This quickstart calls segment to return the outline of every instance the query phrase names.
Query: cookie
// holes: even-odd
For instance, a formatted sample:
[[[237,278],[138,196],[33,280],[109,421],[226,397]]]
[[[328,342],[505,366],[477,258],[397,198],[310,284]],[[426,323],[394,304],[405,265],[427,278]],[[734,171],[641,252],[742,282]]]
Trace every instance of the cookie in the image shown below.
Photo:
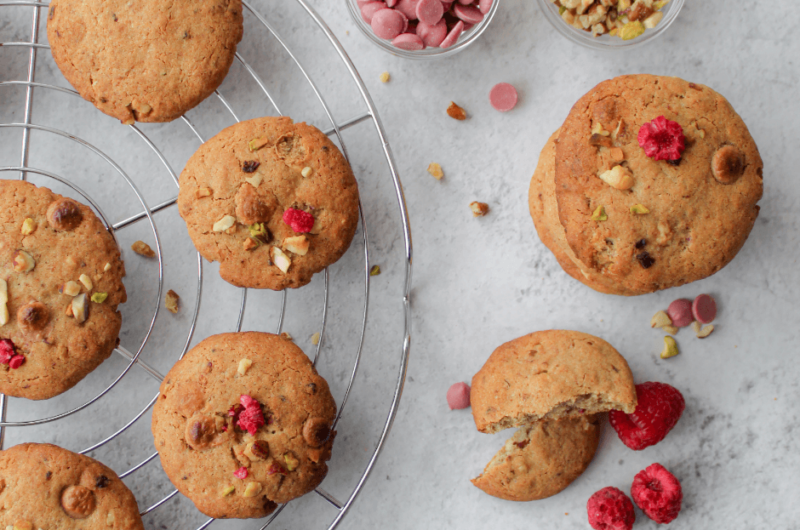
[[[0,393],[37,400],[50,398],[70,389],[105,360],[117,344],[122,319],[117,305],[126,302],[126,292],[122,280],[126,272],[115,240],[91,209],[83,204],[23,181],[0,180],[0,325]]]
[[[325,477],[335,434],[330,432],[336,413],[336,407],[326,382],[316,371],[304,353],[290,340],[267,333],[248,332],[215,335],[201,342],[170,370],[160,388],[160,396],[153,410],[152,430],[163,468],[176,488],[191,500],[202,513],[214,518],[256,518],[266,516],[276,508],[276,503],[285,503],[314,489]]]
[[[137,503],[132,493],[111,469],[91,458],[64,449],[54,445],[25,443],[0,452],[0,524],[3,528],[32,529],[133,530],[144,530]]]
[[[149,0],[133,3],[122,0],[52,0],[48,11],[47,32],[54,60],[65,77],[80,95],[104,113],[118,119],[123,123],[173,121],[197,105],[217,89],[226,76],[235,56],[236,48],[243,35],[242,0],[178,0],[167,2]]]
[[[755,222],[763,189],[763,164],[757,148],[743,121],[723,97],[709,88],[676,78],[635,75],[619,77],[599,84],[576,103],[561,128],[555,148],[554,185],[559,224],[563,228],[566,244],[579,268],[595,276],[590,286],[602,277],[602,284],[619,294],[644,294],[709,277],[730,262],[745,242]],[[685,138],[685,149],[678,160],[657,160],[648,156],[637,140],[641,127],[662,116],[679,126]],[[632,187],[614,188],[599,176],[613,169],[632,178]]]
[[[300,287],[310,282],[313,275],[339,259],[349,247],[358,224],[358,187],[351,168],[339,150],[320,130],[304,123],[295,124],[291,119],[267,117],[242,122],[225,129],[200,147],[188,162],[180,177],[179,210],[197,250],[208,260],[220,262],[220,276],[235,286],[278,290]]]
[[[472,380],[471,400],[473,416],[477,429],[482,432],[494,433],[506,428],[529,424],[544,419],[571,418],[613,410],[621,410],[627,413],[634,412],[636,405],[636,393],[631,372],[626,361],[612,346],[602,339],[576,331],[549,330],[533,333],[508,342],[497,348]]]
[[[492,496],[511,501],[530,501],[543,499],[559,493],[583,473],[593,458],[599,442],[600,420],[596,415],[582,417],[540,421],[520,428],[488,464],[483,473],[471,481],[475,486]]]

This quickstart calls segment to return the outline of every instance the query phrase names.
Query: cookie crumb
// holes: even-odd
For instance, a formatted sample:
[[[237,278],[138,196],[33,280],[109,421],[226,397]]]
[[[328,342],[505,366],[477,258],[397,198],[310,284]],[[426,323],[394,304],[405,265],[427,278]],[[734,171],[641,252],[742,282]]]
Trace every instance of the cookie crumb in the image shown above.
[[[178,311],[179,307],[179,303],[180,297],[174,290],[170,289],[167,293],[165,299],[165,305],[166,309],[175,315]]]
[[[140,240],[138,240],[131,245],[131,249],[136,253],[140,255],[145,257],[152,258],[156,256],[156,254],[149,245]]]
[[[433,162],[435,163],[430,163],[427,169],[428,173],[438,180],[441,180],[444,176],[444,174],[440,164]]]
[[[461,121],[466,120],[467,116],[466,111],[455,103],[451,101],[450,105],[447,109],[447,114],[452,118]]]
[[[379,265],[374,265],[370,268],[369,275],[372,276],[376,276],[381,274],[381,269]]]
[[[386,83],[390,81],[391,77],[389,73],[387,72],[382,72],[384,73],[380,74],[380,80],[382,83]]]
[[[473,213],[473,217],[478,217],[485,216],[489,212],[489,208],[488,204],[476,201],[473,201],[469,206]]]
[[[320,341],[320,334],[319,332],[315,332],[311,337],[310,339],[312,344],[314,345],[318,345]]]

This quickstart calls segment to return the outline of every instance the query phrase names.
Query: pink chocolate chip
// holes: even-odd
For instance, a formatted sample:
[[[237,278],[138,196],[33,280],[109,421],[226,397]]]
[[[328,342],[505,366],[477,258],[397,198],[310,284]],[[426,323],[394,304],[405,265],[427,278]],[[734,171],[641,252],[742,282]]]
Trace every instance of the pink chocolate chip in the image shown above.
[[[399,0],[396,4],[395,9],[399,11],[405,15],[409,20],[415,20],[417,17],[416,11],[417,5],[420,0]]]
[[[436,24],[441,20],[444,14],[444,9],[440,0],[419,0],[416,9],[416,14],[419,21],[432,25]]]
[[[458,4],[459,3],[463,5],[468,5],[472,3],[474,1],[472,0],[458,0]]]
[[[395,38],[392,42],[393,45],[398,48],[411,51],[418,51],[425,48],[423,41],[418,35],[411,33],[403,33]]]
[[[492,6],[493,2],[493,0],[479,0],[479,9],[483,15],[487,14],[490,10]]]
[[[447,48],[451,46],[456,43],[458,39],[464,30],[464,25],[463,21],[459,21],[450,31],[449,33],[439,46],[442,48]]]
[[[512,110],[516,105],[518,101],[518,94],[514,86],[508,83],[499,83],[492,88],[489,95],[491,105],[497,110],[501,112],[506,112]]]
[[[439,47],[444,40],[447,34],[447,28],[446,21],[442,19],[436,25],[429,25],[421,22],[417,25],[416,32],[426,47]]]
[[[470,386],[463,382],[459,382],[452,385],[447,392],[447,399],[448,405],[451,410],[462,409],[468,408],[470,405]]]
[[[407,23],[407,20],[400,11],[386,8],[375,12],[370,23],[375,35],[380,38],[389,40],[393,39],[402,33]]]
[[[478,24],[483,20],[484,16],[482,12],[477,8],[471,5],[456,4],[454,8],[454,14],[461,20],[468,24]]]
[[[703,324],[709,324],[716,318],[717,308],[715,300],[710,295],[702,294],[696,297],[692,305],[692,312],[694,319]]]
[[[387,7],[394,8],[398,0],[386,0],[386,3]]]
[[[692,302],[687,299],[679,299],[672,302],[667,309],[667,313],[672,321],[672,325],[679,328],[689,326],[694,320],[692,312]]]
[[[386,5],[384,2],[376,1],[371,1],[365,3],[361,5],[361,11],[362,19],[369,24],[371,24],[373,16],[378,10],[386,9]]]

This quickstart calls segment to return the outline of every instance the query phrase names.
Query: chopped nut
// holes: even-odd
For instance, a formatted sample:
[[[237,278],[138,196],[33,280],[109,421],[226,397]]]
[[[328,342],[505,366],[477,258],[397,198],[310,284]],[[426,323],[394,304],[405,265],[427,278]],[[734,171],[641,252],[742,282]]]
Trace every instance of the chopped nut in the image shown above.
[[[72,307],[71,303],[67,305],[65,309],[65,314],[66,316],[71,318],[75,316],[73,315],[72,311]]]
[[[480,202],[473,201],[469,206],[473,213],[473,216],[476,217],[484,216],[488,213],[489,209],[488,204]]]
[[[19,520],[15,522],[13,526],[13,530],[32,530],[33,526],[31,522],[26,520]]]
[[[372,276],[376,276],[381,274],[381,269],[379,265],[373,265],[370,269],[369,273],[371,277]]]
[[[452,101],[447,109],[447,114],[452,118],[461,121],[466,120],[467,116],[465,110],[453,102]]]
[[[267,442],[262,440],[255,440],[255,441],[248,443],[244,451],[245,455],[252,460],[265,460],[269,455],[269,446]]]
[[[257,496],[261,492],[262,488],[261,483],[253,481],[246,484],[245,491],[242,496],[248,498]]]
[[[263,147],[269,143],[269,139],[265,136],[250,140],[248,143],[249,148],[251,152],[257,151],[259,149]]]
[[[591,131],[593,136],[595,135],[608,136],[610,135],[610,132],[603,129],[602,123],[598,122],[594,122],[593,126]]]
[[[619,31],[619,35],[622,40],[631,40],[642,35],[645,31],[645,27],[642,22],[638,21],[630,21],[623,26]]]
[[[723,184],[730,184],[734,182],[744,173],[745,167],[742,153],[735,147],[731,145],[725,145],[716,151],[712,159],[712,174],[717,181]]]
[[[152,258],[156,256],[156,254],[149,245],[140,240],[132,243],[131,249],[136,253],[145,257]]]
[[[444,174],[440,164],[436,163],[430,163],[427,169],[428,173],[438,180],[441,180],[444,176]]]
[[[301,175],[305,178],[307,178],[311,175],[313,171],[311,167],[304,167],[301,171]]]
[[[246,251],[250,251],[255,249],[259,247],[260,246],[260,242],[254,238],[250,237],[249,237],[245,239],[243,243],[243,247]]]
[[[305,235],[286,237],[283,242],[283,248],[288,251],[301,256],[306,255],[309,249],[310,242]]]
[[[650,213],[649,209],[644,206],[640,204],[635,204],[630,207],[630,211],[632,214],[639,215],[644,215]]]
[[[240,375],[244,376],[252,365],[253,364],[252,360],[245,358],[240,360],[237,371]]]
[[[235,217],[230,215],[226,215],[216,222],[214,223],[213,227],[213,231],[217,232],[221,232],[225,231],[234,226],[235,222]]]
[[[167,293],[165,299],[165,306],[167,310],[174,314],[178,313],[179,303],[179,296],[174,290],[170,289]]]
[[[222,488],[221,493],[221,497],[225,497],[231,494],[235,491],[235,486],[233,485],[227,485]]]
[[[591,217],[592,221],[606,221],[608,218],[603,205],[596,207]]]
[[[69,296],[77,296],[80,292],[80,286],[77,282],[73,281],[68,281],[58,290],[63,294]]]
[[[88,275],[84,274],[80,274],[79,280],[84,286],[87,290],[91,290],[93,288],[93,284],[91,279]]]
[[[279,248],[273,245],[270,250],[270,255],[273,262],[283,273],[286,273],[291,265],[291,259]]]
[[[80,323],[84,322],[87,317],[87,298],[86,294],[80,294],[74,297],[73,297],[71,305],[72,314],[76,319]]]
[[[65,488],[61,494],[61,505],[63,509],[71,518],[82,519],[89,517],[95,510],[96,506],[96,502],[94,494],[91,489],[78,485],[72,485]]]
[[[197,199],[208,197],[212,195],[212,189],[208,187],[202,187],[197,190],[196,194],[196,198],[199,198]]]
[[[269,231],[266,227],[265,223],[256,223],[249,226],[249,230],[250,236],[260,242],[266,243],[271,239],[271,235]]]
[[[14,253],[13,262],[13,267],[15,271],[25,273],[29,272],[35,268],[35,262],[31,255],[26,252],[22,250],[19,250]]]
[[[665,346],[660,355],[661,358],[664,359],[670,358],[678,355],[679,351],[676,342],[674,338],[669,336],[664,336],[664,342]]]
[[[644,19],[643,23],[644,27],[648,29],[652,29],[662,20],[664,15],[663,12],[657,11]]]
[[[663,331],[672,335],[674,335],[678,333],[679,328],[669,325],[667,326],[663,326],[662,329]]]
[[[107,298],[108,294],[104,292],[96,292],[92,294],[91,299],[92,302],[100,304],[104,302]]]
[[[610,154],[612,159],[617,162],[621,162],[625,160],[625,158],[624,153],[622,149],[618,147],[614,147],[610,149]]]
[[[26,218],[23,222],[21,229],[21,235],[29,235],[33,233],[36,229],[36,225],[32,218]]]
[[[601,147],[606,147],[611,148],[613,144],[611,139],[608,135],[608,131],[604,131],[606,135],[596,133],[592,134],[589,141],[590,145]]]
[[[293,340],[293,337],[287,332],[282,332],[280,335],[280,337],[286,340]]]
[[[288,471],[292,471],[299,466],[300,462],[291,452],[284,454],[284,460],[286,464]]]
[[[319,332],[315,332],[311,337],[311,343],[314,345],[318,345],[320,340],[320,334]]]
[[[257,188],[263,180],[263,175],[259,173],[257,173],[251,177],[247,178],[243,179],[255,188]]]
[[[633,187],[635,181],[630,170],[620,165],[618,165],[604,172],[599,175],[599,178],[615,189],[622,190],[627,190]]]
[[[713,324],[705,325],[701,330],[701,325],[698,321],[694,321],[691,326],[693,330],[698,338],[703,339],[709,336],[714,330]]]
[[[109,271],[112,267],[110,263],[106,263],[103,269],[104,273],[105,272]]]
[[[8,323],[8,322],[10,318],[9,309],[8,311],[7,303],[4,303],[0,304],[0,326],[3,326]]]
[[[651,319],[651,328],[662,328],[665,326],[672,326],[672,320],[666,312],[662,310],[657,312]]]
[[[390,74],[387,72],[382,72],[384,73],[380,74],[379,78],[382,83],[387,83],[390,79]]]
[[[82,213],[78,204],[72,200],[67,198],[63,198],[49,205],[46,214],[49,223],[51,227],[58,231],[69,231],[79,226],[82,221]]]
[[[8,302],[8,287],[7,282],[3,279],[0,278],[0,304],[4,304]]]

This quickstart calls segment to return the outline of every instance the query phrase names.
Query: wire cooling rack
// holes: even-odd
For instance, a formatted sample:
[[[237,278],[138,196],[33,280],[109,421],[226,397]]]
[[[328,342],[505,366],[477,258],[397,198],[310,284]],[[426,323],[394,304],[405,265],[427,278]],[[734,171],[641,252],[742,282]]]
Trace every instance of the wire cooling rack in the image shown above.
[[[77,133],[33,121],[35,94],[57,93],[80,105],[81,97],[71,87],[37,81],[37,70],[41,70],[42,55],[49,54],[49,46],[41,42],[47,3],[21,0],[0,2],[0,13],[14,9],[31,13],[29,40],[14,40],[1,43],[0,56],[14,49],[27,55],[27,77],[0,81],[0,90],[18,90],[22,92],[22,121],[0,121],[0,132],[21,132],[19,164],[0,166],[0,178],[31,179],[75,197],[92,206],[117,241],[126,230],[139,227],[138,235],[144,234],[153,241],[156,254],[154,291],[140,309],[150,311],[136,341],[123,340],[115,352],[124,362],[88,398],[51,400],[36,408],[31,417],[8,420],[12,399],[0,394],[0,448],[4,447],[8,429],[46,427],[51,434],[64,429],[62,421],[83,412],[104,409],[107,401],[115,399],[112,391],[130,374],[140,371],[159,384],[168,365],[160,369],[144,359],[143,353],[151,345],[157,323],[163,321],[161,306],[165,289],[165,267],[170,267],[156,214],[176,209],[178,177],[166,148],[160,147],[158,129],[149,130],[140,124],[117,126],[142,142],[157,159],[172,188],[171,199],[155,201],[146,198],[153,181],[134,178],[128,166]],[[399,295],[397,299],[402,315],[402,342],[395,345],[397,374],[385,419],[368,426],[377,437],[369,459],[342,501],[320,487],[315,492],[334,508],[328,529],[337,527],[363,487],[380,453],[397,412],[405,378],[410,345],[410,302],[412,250],[409,224],[403,192],[392,154],[373,102],[359,74],[334,34],[306,0],[281,0],[272,4],[296,3],[300,13],[308,18],[352,78],[361,110],[350,119],[338,121],[311,74],[275,28],[284,24],[275,4],[270,6],[270,17],[265,16],[249,2],[244,2],[246,29],[243,44],[254,31],[267,32],[283,55],[274,59],[292,63],[320,106],[328,128],[324,132],[337,142],[346,157],[350,158],[342,133],[347,129],[372,125],[385,161],[398,211],[397,217],[403,244]],[[123,183],[124,193],[135,205],[136,212],[115,220],[106,212],[94,195],[105,195],[106,179],[88,185],[78,185],[69,166],[63,174],[29,164],[32,151],[32,134],[66,142],[79,152],[78,158],[94,157],[105,167],[104,171]],[[365,212],[360,208],[360,229],[353,247],[360,246],[362,265],[359,282],[360,324],[356,326],[355,351],[347,365],[338,364],[336,369],[347,374],[342,378],[341,395],[335,397],[339,406],[334,426],[339,424],[354,387],[362,360],[371,297],[370,280],[370,242]],[[193,253],[191,267],[196,275],[193,307],[183,309],[187,320],[179,338],[173,362],[187,352],[195,337],[205,285],[215,273],[204,275],[204,264],[199,254]],[[310,355],[316,367],[320,360],[332,311],[338,308],[332,297],[331,273],[326,269],[321,275],[321,308],[318,323],[319,340]],[[264,75],[238,52],[234,62],[255,84],[259,97],[266,100],[273,114],[283,115]],[[146,417],[157,398],[157,394],[113,432],[83,449],[80,453],[93,453],[114,441]],[[294,293],[283,291],[278,296],[275,325],[270,329],[259,323],[261,329],[281,333],[284,328],[287,301]],[[248,290],[225,285],[224,289],[240,291],[235,331],[241,331],[246,313]],[[118,474],[124,479],[158,463],[154,452]],[[194,138],[195,147],[207,139],[193,116],[184,116],[179,120]],[[220,89],[212,97],[236,123],[240,120],[237,111]],[[143,509],[142,515],[154,514],[179,494],[175,489]],[[271,525],[287,505],[282,505],[259,525],[262,530]],[[209,518],[197,528],[203,530],[215,521]],[[63,410],[52,411],[52,401],[57,401]],[[126,209],[114,207],[113,217]],[[125,259],[131,277],[131,259]],[[362,189],[365,183],[356,171]],[[130,300],[123,309],[135,302]]]

